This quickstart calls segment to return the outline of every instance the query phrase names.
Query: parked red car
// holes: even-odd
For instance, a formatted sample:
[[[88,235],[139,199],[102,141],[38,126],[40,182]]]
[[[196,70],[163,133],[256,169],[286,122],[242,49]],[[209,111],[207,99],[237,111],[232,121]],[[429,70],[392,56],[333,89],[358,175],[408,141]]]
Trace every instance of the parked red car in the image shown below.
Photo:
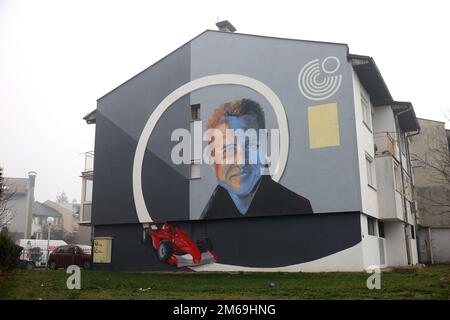
[[[50,253],[48,264],[51,269],[56,269],[60,267],[66,268],[71,265],[77,265],[86,269],[91,268],[92,262],[92,257],[90,252],[88,253],[87,251],[76,245],[68,245],[64,246],[60,246]]]

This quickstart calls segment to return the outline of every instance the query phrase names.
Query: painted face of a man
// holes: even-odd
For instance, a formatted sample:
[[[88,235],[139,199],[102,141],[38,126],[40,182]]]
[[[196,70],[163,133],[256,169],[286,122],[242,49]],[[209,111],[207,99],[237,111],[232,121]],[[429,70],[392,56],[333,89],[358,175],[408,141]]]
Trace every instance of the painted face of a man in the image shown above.
[[[223,141],[221,147],[217,146],[214,151],[215,165],[215,171],[219,184],[229,192],[238,195],[244,195],[250,193],[258,182],[261,175],[262,164],[258,155],[257,132],[258,126],[256,117],[251,115],[244,115],[240,116],[225,116],[223,122],[215,127],[222,133]],[[243,135],[249,129],[256,133],[251,137]]]

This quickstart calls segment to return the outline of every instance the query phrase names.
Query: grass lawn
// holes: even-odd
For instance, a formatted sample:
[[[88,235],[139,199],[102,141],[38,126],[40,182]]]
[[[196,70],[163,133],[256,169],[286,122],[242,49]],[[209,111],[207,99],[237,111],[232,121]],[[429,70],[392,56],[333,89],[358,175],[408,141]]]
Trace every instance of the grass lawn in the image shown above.
[[[0,299],[252,299],[413,299],[449,299],[450,283],[450,266],[431,266],[417,270],[385,272],[381,273],[381,290],[367,290],[366,283],[369,274],[365,273],[211,273],[136,273],[81,270],[81,290],[67,290],[66,285],[67,275],[64,270],[51,271],[43,270],[26,271],[20,270],[0,275]],[[267,287],[271,281],[277,285],[273,288]]]

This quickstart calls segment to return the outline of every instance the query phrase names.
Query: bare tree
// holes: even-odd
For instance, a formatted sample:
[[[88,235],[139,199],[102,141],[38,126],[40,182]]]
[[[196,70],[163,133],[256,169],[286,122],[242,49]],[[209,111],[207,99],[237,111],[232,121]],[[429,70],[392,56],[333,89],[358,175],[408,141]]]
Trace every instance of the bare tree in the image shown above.
[[[429,207],[434,215],[450,215],[450,155],[448,142],[446,134],[441,128],[436,127],[427,131],[426,138],[421,136],[423,148],[415,152],[411,152],[411,160],[417,172],[416,188],[418,200],[425,206]],[[450,121],[450,111],[446,114]]]
[[[66,195],[65,191],[62,191],[61,194],[57,195],[56,198],[56,202],[58,203],[65,204],[69,202],[68,199],[67,195]]]
[[[3,177],[3,168],[0,167],[0,230],[8,226],[9,222],[12,220],[13,216],[13,212],[9,204],[9,200],[14,196],[15,192],[9,188],[4,178]]]

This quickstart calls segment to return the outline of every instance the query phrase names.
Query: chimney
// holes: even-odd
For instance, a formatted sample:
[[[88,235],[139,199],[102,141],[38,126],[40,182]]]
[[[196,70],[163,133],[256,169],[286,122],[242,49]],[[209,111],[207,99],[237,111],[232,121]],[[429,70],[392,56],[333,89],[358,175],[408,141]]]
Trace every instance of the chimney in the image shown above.
[[[235,32],[236,30],[236,29],[228,20],[224,20],[224,21],[217,22],[216,25],[218,27],[219,31],[224,32]]]
[[[27,204],[26,210],[25,225],[24,239],[29,239],[31,236],[32,214],[32,205],[34,201],[34,195],[35,181],[37,173],[33,171],[29,171],[31,172],[28,172],[28,179]]]

